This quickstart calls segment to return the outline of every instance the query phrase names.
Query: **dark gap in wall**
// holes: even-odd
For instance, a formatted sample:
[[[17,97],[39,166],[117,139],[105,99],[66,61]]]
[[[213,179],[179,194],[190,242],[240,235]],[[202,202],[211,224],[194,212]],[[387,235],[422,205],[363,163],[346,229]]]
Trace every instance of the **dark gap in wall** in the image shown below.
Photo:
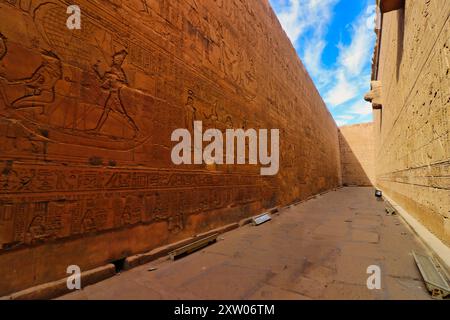
[[[121,258],[123,259],[116,260],[111,263],[114,264],[116,273],[120,273],[124,268],[125,258]]]
[[[397,13],[397,35],[398,39],[397,44],[397,54],[396,73],[396,77],[397,81],[399,80],[400,66],[402,61],[404,48],[403,50],[404,44],[404,35],[405,13],[403,7],[402,9],[398,10]]]

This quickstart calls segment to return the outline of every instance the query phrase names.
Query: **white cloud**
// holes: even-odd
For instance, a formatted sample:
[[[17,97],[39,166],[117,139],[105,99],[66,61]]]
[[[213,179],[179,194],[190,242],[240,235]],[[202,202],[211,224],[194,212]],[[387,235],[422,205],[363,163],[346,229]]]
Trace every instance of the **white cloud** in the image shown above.
[[[333,78],[333,71],[327,68],[323,65],[322,60],[323,51],[327,45],[325,41],[313,37],[313,38],[308,40],[304,42],[304,46],[302,59],[309,73],[315,81],[315,83],[319,90],[324,87],[328,85],[329,80]]]
[[[362,101],[358,101],[351,106],[350,106],[348,111],[349,113],[361,116],[365,116],[373,114],[372,113],[372,107],[371,103],[366,102]]]
[[[369,121],[372,112],[369,104],[363,101],[364,94],[369,90],[371,71],[371,61],[375,36],[373,29],[374,25],[374,16],[375,7],[372,0],[366,0],[366,6],[356,19],[349,25],[348,30],[350,41],[346,43],[327,43],[327,37],[328,29],[332,21],[335,6],[339,0],[270,0],[275,4],[281,24],[299,53],[308,71],[311,75],[322,96],[335,118],[338,124],[345,124],[356,121]],[[323,64],[323,53],[329,45],[337,46],[338,53],[334,64]]]
[[[368,19],[373,18],[373,13],[370,9],[374,7],[369,5],[351,26],[351,31],[350,36],[351,40],[348,45],[338,44],[339,53],[337,61],[337,65],[334,72],[336,84],[330,88],[326,95],[326,101],[331,107],[335,107],[349,101],[358,96],[362,99],[369,86],[371,68],[370,65],[375,38],[375,34],[368,24]]]
[[[308,42],[307,47],[304,51],[302,60],[312,74],[319,74],[324,71],[322,69],[322,64],[321,57],[324,49],[326,45],[325,41],[319,40],[314,42]]]
[[[349,124],[353,122],[369,122],[372,115],[372,106],[370,103],[362,101],[359,98],[355,100],[351,101],[343,106],[338,108],[341,114],[334,116],[336,122],[339,126]]]
[[[343,126],[349,123],[347,122],[349,121],[344,120],[336,119],[335,121],[338,127],[339,126]]]
[[[326,79],[329,78],[328,71],[322,64],[322,57],[323,51],[327,45],[325,38],[328,26],[331,21],[333,14],[333,9],[338,0],[271,0],[279,5],[278,17],[283,28],[293,44],[298,50],[308,71],[316,81],[316,85],[320,86],[326,84]]]
[[[304,27],[303,22],[300,18],[300,3],[297,1],[290,1],[290,5],[282,10],[278,15],[278,19],[283,27],[284,30],[292,43],[295,43],[300,36]]]
[[[358,75],[362,72],[364,67],[368,61],[368,57],[372,57],[372,46],[374,38],[373,32],[367,26],[367,14],[364,14],[359,17],[356,23],[352,25],[351,42],[348,46],[338,44],[339,51],[339,56],[338,60],[340,65],[348,74],[353,76]]]
[[[335,119],[337,125],[340,126],[348,124],[349,122],[355,118],[355,116],[353,115],[338,115],[340,116],[336,116]]]
[[[303,32],[305,23],[303,19],[301,19],[300,2],[293,0],[289,0],[290,5],[286,7],[278,14],[278,18],[283,28],[293,44],[295,44],[302,33]]]
[[[354,119],[354,116],[350,115],[339,115],[341,116],[337,116],[336,118],[342,120],[350,120]]]
[[[332,15],[332,9],[338,0],[287,0],[277,2],[279,8],[277,15],[280,22],[283,28],[293,44],[295,46],[302,35],[308,30],[312,30],[316,33],[322,33],[331,19]]]
[[[325,99],[324,99],[326,103],[332,106],[337,106],[342,104],[354,98],[358,95],[358,90],[353,84],[349,82],[345,74],[342,70],[338,70],[336,76],[337,80],[336,85],[331,88],[326,94]]]

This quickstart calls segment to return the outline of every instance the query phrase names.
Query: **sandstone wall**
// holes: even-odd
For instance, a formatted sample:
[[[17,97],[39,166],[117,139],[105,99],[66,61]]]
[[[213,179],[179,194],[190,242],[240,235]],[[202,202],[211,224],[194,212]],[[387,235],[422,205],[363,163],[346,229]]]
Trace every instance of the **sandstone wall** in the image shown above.
[[[364,123],[360,124],[339,127],[339,136],[341,155],[342,181],[343,185],[354,186],[372,186],[374,183],[375,174],[374,165],[374,146],[373,123]]]
[[[406,1],[405,9],[384,14],[383,19],[378,78],[382,86],[381,100],[383,105],[382,110],[375,110],[376,154],[376,170],[377,184],[390,196],[418,219],[424,225],[450,246],[450,138],[449,134],[450,118],[450,20],[450,1],[435,0],[421,1]]]
[[[266,208],[289,203],[337,186],[340,178],[339,152],[337,128],[311,80],[266,0],[184,0],[78,0],[82,13],[82,29],[70,31],[66,27],[66,2],[56,0],[0,1],[0,173],[0,295],[66,276],[66,266],[76,264],[85,270],[259,213]],[[280,172],[274,177],[260,177],[259,166],[208,166],[204,165],[174,166],[170,159],[172,131],[177,128],[192,128],[192,120],[202,120],[205,128],[269,128],[280,128]]]

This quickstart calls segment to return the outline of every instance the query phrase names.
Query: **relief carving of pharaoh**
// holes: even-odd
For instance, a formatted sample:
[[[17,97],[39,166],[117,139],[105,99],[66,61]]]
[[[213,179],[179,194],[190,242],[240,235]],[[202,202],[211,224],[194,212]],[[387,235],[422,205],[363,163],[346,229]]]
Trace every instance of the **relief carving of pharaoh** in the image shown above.
[[[65,27],[67,18],[66,7],[58,2],[29,1],[25,7],[29,8],[27,13],[23,13],[24,9],[5,5],[0,12],[0,20],[14,18],[26,27],[22,34],[10,29],[0,30],[0,118],[18,120],[17,124],[37,136],[42,136],[42,131],[46,132],[45,139],[58,143],[103,148],[116,151],[133,149],[148,141],[151,135],[151,127],[143,125],[144,120],[153,119],[154,98],[141,91],[134,89],[129,75],[133,68],[128,53],[129,44],[125,37],[119,36],[127,31],[124,26],[112,26],[118,30],[109,30],[101,19],[93,20],[87,13],[83,17],[82,28],[78,30],[70,30]]]

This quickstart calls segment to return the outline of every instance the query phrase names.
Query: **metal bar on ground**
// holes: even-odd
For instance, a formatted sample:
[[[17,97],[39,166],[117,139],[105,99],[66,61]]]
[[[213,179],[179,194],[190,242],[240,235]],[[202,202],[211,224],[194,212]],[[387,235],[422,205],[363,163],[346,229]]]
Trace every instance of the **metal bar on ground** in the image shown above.
[[[420,272],[421,273],[427,288],[431,293],[432,297],[438,299],[442,299],[449,295],[450,295],[450,287],[447,280],[438,270],[434,261],[431,257],[421,254],[419,254],[413,251],[413,255]]]
[[[271,218],[270,214],[266,213],[263,213],[263,214],[256,216],[252,218],[252,222],[254,226],[260,225],[266,222],[271,220]]]
[[[173,260],[183,255],[186,255],[196,251],[207,246],[212,243],[216,242],[218,235],[219,237],[219,232],[209,236],[193,242],[189,244],[176,249],[169,253],[169,257]]]

